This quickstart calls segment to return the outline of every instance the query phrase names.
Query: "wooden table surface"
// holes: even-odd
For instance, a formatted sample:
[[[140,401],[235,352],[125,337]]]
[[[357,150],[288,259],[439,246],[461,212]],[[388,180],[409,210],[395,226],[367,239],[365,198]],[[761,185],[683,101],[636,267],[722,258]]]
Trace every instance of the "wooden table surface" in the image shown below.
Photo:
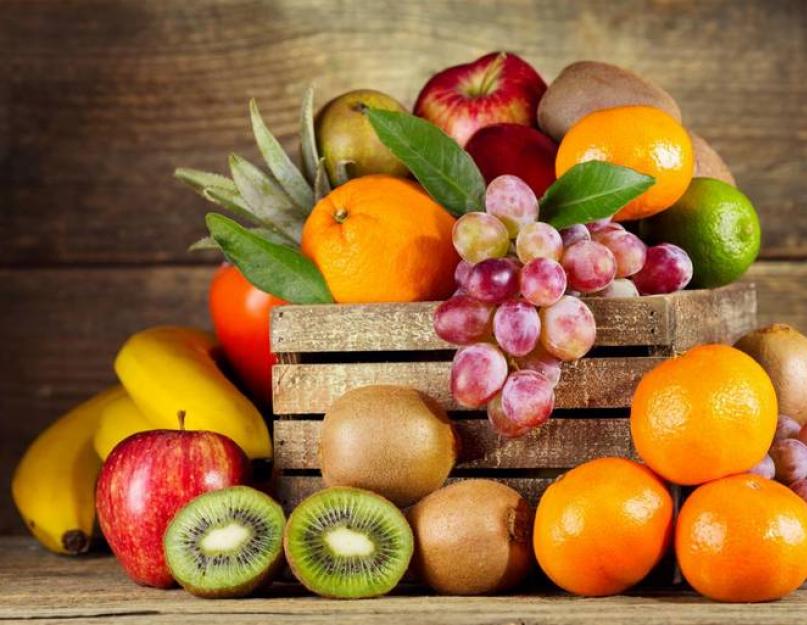
[[[20,537],[0,538],[0,621],[98,625],[110,621],[150,625],[173,624],[254,623],[284,625],[291,623],[357,625],[372,623],[418,625],[520,625],[543,623],[558,625],[632,623],[644,625],[724,624],[737,625],[803,625],[807,620],[807,589],[803,589],[778,602],[763,604],[718,604],[684,591],[654,591],[643,594],[599,599],[575,598],[558,592],[496,597],[456,597],[418,596],[414,587],[392,597],[354,601],[325,600],[307,595],[294,585],[274,585],[263,597],[233,600],[204,600],[195,598],[180,590],[164,591],[140,587],[129,581],[111,556],[64,558],[45,552],[32,539]]]

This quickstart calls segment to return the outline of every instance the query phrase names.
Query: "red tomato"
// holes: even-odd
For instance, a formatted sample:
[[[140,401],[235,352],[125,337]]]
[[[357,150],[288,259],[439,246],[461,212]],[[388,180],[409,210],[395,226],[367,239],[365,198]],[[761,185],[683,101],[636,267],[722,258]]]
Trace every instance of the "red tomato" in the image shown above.
[[[211,283],[209,294],[209,308],[216,334],[228,361],[243,384],[260,403],[269,406],[271,397],[271,367],[277,360],[270,347],[270,324],[271,308],[287,303],[252,286],[235,266],[225,264],[216,273]]]

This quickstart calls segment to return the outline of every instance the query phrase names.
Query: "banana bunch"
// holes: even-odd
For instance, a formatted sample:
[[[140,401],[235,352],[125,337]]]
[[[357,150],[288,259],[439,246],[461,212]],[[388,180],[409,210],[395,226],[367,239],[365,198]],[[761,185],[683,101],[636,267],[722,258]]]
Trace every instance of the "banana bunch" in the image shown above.
[[[29,530],[48,550],[73,556],[89,549],[95,519],[94,486],[103,461],[120,441],[137,432],[155,429],[179,429],[178,412],[186,412],[185,427],[190,430],[210,430],[226,435],[237,443],[250,458],[272,458],[272,447],[268,429],[259,411],[221,372],[215,361],[216,343],[211,334],[190,328],[165,326],[148,329],[132,336],[122,347],[115,360],[115,369],[122,385],[110,388],[76,407],[53,423],[34,440],[19,463],[12,478],[12,497]]]

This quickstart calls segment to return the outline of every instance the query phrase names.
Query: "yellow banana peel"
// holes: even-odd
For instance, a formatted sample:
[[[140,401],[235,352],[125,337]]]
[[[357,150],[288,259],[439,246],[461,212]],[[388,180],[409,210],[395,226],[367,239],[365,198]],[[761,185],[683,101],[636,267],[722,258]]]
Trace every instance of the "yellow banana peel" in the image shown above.
[[[89,548],[95,519],[95,483],[102,463],[93,447],[93,438],[104,408],[126,394],[122,386],[116,386],[101,393],[74,408],[53,423],[38,436],[28,448],[16,468],[12,478],[12,497],[29,530],[46,548],[57,553],[72,555],[84,552]]]
[[[258,410],[223,374],[214,359],[216,341],[210,333],[186,327],[161,326],[142,331],[132,336],[119,351],[115,361],[115,371],[135,404],[155,427],[174,429],[178,427],[177,413],[185,411],[185,427],[190,430],[209,430],[225,435],[237,443],[251,459],[272,458],[272,446],[267,426]]]
[[[135,433],[156,429],[154,425],[147,419],[124,390],[121,396],[109,402],[103,409],[98,426],[93,438],[93,445],[96,452],[102,460],[106,459],[117,444]]]

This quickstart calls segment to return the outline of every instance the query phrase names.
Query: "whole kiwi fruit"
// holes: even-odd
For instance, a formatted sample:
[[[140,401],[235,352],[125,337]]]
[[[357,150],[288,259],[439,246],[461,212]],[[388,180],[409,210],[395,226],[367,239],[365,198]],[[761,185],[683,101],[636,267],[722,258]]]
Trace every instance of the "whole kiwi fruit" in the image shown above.
[[[430,587],[441,594],[470,595],[502,592],[515,587],[525,578],[532,568],[534,560],[531,537],[533,513],[525,499],[516,491],[502,483],[483,479],[472,479],[455,482],[427,496],[410,509],[407,515],[415,536],[415,552],[413,558],[413,571]]]
[[[717,179],[736,187],[736,181],[728,166],[719,154],[706,140],[696,133],[690,130],[689,132],[692,142],[695,159],[695,169],[693,177],[704,177]]]
[[[779,413],[793,418],[801,424],[807,423],[807,337],[789,325],[777,323],[751,332],[743,337],[734,346],[748,354],[762,366],[770,377],[776,391]]]
[[[549,87],[540,101],[537,113],[538,123],[542,131],[559,142],[568,129],[583,117],[595,111],[619,106],[638,105],[652,106],[661,109],[680,122],[681,118],[680,108],[671,95],[659,86],[626,69],[611,64],[591,61],[580,61],[565,67]]]
[[[320,434],[319,453],[320,468],[326,485],[355,487],[373,491],[402,507],[413,503],[442,486],[455,462],[457,454],[457,441],[449,418],[436,401],[413,388],[388,385],[372,385],[349,390],[335,402],[325,415]]]

